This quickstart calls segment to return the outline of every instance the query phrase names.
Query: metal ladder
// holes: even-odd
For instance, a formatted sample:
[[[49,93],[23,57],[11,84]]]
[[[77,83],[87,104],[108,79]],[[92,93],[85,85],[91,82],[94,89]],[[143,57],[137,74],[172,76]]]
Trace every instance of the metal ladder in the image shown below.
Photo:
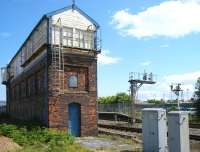
[[[64,80],[65,76],[64,67],[64,51],[62,43],[63,43],[63,38],[62,27],[61,25],[58,27],[59,31],[59,37],[60,35],[59,41],[59,45],[57,46],[53,44],[52,45],[52,76],[53,74],[52,79],[53,90],[52,94],[55,95],[55,96],[64,94]],[[53,33],[54,31],[54,44],[56,41],[56,28],[55,26]]]

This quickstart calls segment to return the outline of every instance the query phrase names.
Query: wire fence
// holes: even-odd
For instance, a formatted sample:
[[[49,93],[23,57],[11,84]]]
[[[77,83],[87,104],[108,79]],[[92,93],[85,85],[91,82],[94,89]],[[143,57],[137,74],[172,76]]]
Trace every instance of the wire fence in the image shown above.
[[[115,112],[125,114],[129,116],[131,116],[132,112],[131,109],[132,111],[132,103],[122,102],[118,103],[108,104],[98,104],[98,112]],[[167,110],[170,110],[172,108],[176,108],[177,106],[177,104],[135,104],[134,107],[136,111],[137,112],[141,112],[142,109],[147,108],[163,108]],[[186,110],[187,112],[187,110],[192,108],[193,106],[193,104],[191,103],[181,103],[180,106],[182,110]]]
[[[113,112],[122,113],[127,115],[131,115],[131,110],[132,108],[131,103],[127,103],[123,102],[122,103],[106,104],[98,104],[98,112]]]

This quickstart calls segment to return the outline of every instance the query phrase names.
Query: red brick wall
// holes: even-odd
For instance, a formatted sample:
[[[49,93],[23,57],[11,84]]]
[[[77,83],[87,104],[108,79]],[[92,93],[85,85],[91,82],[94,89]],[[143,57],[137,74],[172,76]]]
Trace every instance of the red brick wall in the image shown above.
[[[44,67],[43,67],[39,69],[35,69],[36,67],[30,70],[35,72],[31,73],[33,72],[27,72],[22,75],[14,80],[11,81],[9,87],[9,94],[7,94],[9,97],[9,101],[7,102],[8,108],[7,108],[10,115],[13,117],[24,120],[36,120],[41,122],[45,124],[44,111],[44,102],[45,98],[44,91],[45,86],[44,81],[45,74],[44,69]]]
[[[68,105],[71,103],[79,103],[81,106],[81,136],[93,136],[97,135],[97,117],[96,112],[97,112],[96,108],[97,92],[97,66],[96,55],[90,56],[88,54],[86,59],[84,55],[79,55],[79,54],[69,58],[67,53],[65,57],[65,62],[64,93],[63,95],[55,96],[51,93],[55,91],[53,84],[50,82],[53,82],[53,77],[52,65],[49,66],[49,101],[49,127],[63,129],[68,131]],[[68,80],[69,76],[74,74],[78,74],[78,88],[70,88],[68,84]]]
[[[70,92],[76,91],[74,92],[79,91],[88,91],[88,68],[82,67],[78,67],[66,66],[65,69],[65,88],[63,88],[67,90],[68,91],[72,91]],[[78,87],[72,88],[69,87],[69,81],[68,81],[70,76],[73,76],[71,75],[76,75],[78,78]]]
[[[78,51],[79,52],[74,51],[73,53],[66,53],[65,56],[64,85],[64,94],[60,95],[53,94],[58,90],[59,85],[55,85],[52,81],[56,79],[53,72],[51,62],[49,62],[48,69],[48,86],[45,85],[45,59],[43,60],[44,64],[39,63],[35,65],[28,71],[27,71],[14,80],[11,81],[8,86],[8,110],[11,115],[18,118],[25,120],[29,120],[36,119],[42,121],[46,125],[50,127],[55,128],[63,129],[68,131],[68,105],[73,102],[81,104],[81,136],[92,136],[97,135],[97,117],[96,113],[97,87],[97,66],[96,55],[95,53],[85,52],[85,53]],[[70,88],[68,82],[69,76],[77,73],[78,79],[78,88]],[[48,88],[48,99],[46,100],[45,96],[47,96],[45,91],[45,87]],[[46,101],[48,100],[47,111],[46,108]]]

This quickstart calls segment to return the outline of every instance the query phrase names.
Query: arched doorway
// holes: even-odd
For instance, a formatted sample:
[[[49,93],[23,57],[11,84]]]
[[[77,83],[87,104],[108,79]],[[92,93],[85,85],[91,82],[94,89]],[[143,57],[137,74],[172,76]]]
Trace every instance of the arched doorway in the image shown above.
[[[80,113],[80,104],[76,103],[71,103],[71,105],[70,103],[68,107],[69,115],[68,123],[69,133],[72,134],[74,136],[79,137],[80,135],[80,126],[81,126],[80,122],[81,118]]]

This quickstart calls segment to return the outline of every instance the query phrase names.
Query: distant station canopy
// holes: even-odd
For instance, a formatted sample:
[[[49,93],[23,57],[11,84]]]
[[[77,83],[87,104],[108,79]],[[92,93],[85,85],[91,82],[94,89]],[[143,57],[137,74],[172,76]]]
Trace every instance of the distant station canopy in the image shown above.
[[[147,73],[145,70],[144,73],[132,72],[129,74],[129,82],[135,82],[145,84],[155,84],[156,82],[156,75],[155,75],[151,72],[152,73]]]

